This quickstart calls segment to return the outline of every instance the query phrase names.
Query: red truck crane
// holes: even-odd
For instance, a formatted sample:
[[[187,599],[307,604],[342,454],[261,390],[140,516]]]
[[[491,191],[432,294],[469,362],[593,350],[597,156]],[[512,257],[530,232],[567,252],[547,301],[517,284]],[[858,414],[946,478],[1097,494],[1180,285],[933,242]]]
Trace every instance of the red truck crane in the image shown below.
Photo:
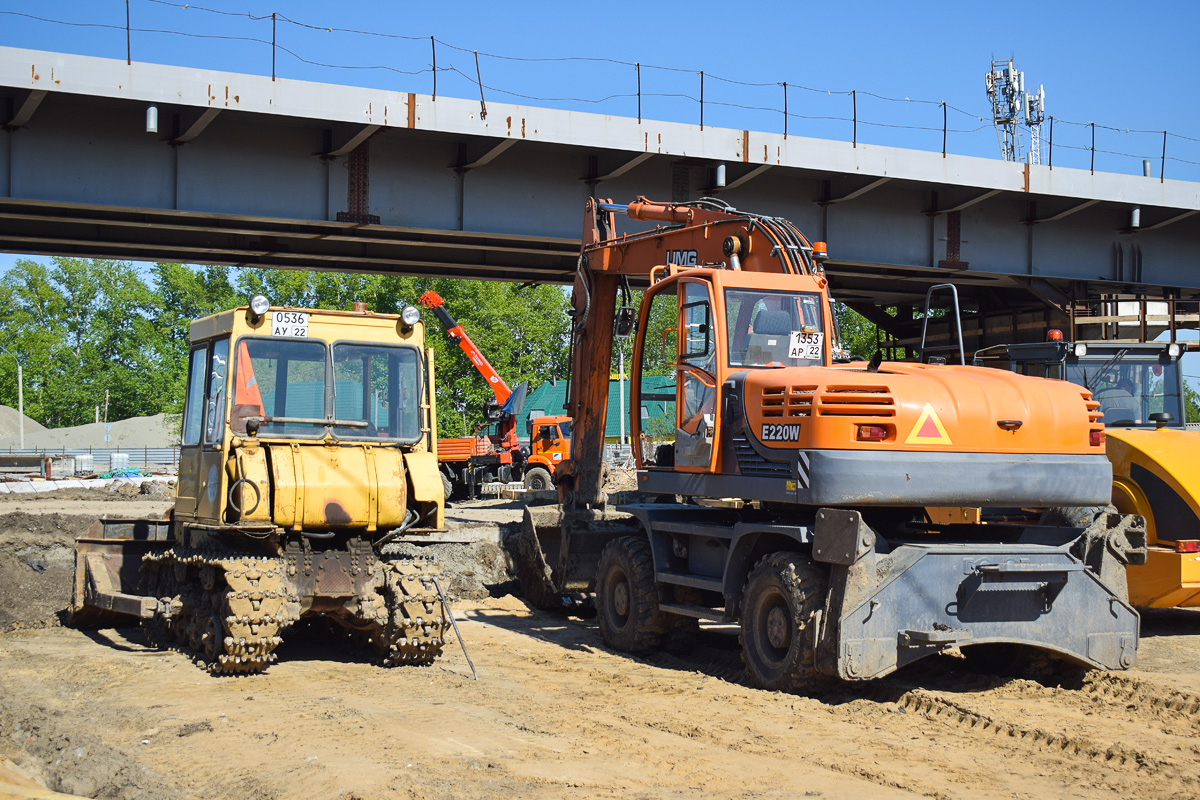
[[[565,416],[539,417],[530,421],[531,450],[522,450],[516,433],[516,418],[520,413],[527,390],[527,383],[520,383],[515,390],[510,388],[446,308],[444,300],[431,289],[422,295],[418,302],[432,311],[446,331],[448,340],[459,346],[492,389],[495,398],[485,403],[483,425],[497,424],[496,434],[438,440],[438,454],[447,494],[465,489],[473,494],[473,486],[488,481],[498,480],[505,483],[522,479],[529,489],[549,489],[555,466],[566,458],[570,445],[570,418]]]

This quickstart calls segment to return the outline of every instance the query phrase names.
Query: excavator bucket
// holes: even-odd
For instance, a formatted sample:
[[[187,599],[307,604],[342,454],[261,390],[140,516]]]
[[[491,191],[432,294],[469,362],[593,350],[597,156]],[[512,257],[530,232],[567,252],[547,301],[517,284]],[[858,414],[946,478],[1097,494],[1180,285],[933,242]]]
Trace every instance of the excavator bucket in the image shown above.
[[[142,557],[149,553],[164,551],[172,545],[170,525],[168,520],[107,518],[96,521],[84,536],[77,539],[73,596],[68,612],[70,624],[78,626],[112,626],[124,624],[136,624],[139,619],[152,617],[157,600],[140,594]]]
[[[530,604],[541,609],[561,608],[564,596],[589,594],[594,592],[600,554],[609,541],[620,536],[641,533],[642,529],[632,516],[609,510],[588,509],[565,512],[562,505],[526,507],[518,540],[517,572],[523,595]]]

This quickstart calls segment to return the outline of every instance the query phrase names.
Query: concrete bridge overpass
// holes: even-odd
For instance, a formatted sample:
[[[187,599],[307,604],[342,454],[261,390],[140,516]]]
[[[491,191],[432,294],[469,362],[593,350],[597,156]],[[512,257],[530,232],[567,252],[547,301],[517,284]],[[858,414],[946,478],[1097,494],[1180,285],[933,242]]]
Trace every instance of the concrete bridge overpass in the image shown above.
[[[459,99],[0,47],[0,252],[569,283],[573,272],[585,197],[685,200],[713,194],[739,208],[788,217],[811,237],[829,242],[829,273],[837,296],[902,338],[913,336],[912,317],[929,285],[953,281],[969,310],[968,336],[976,344],[1038,337],[1046,324],[1079,325],[1079,334],[1127,338],[1153,335],[1172,324],[1196,327],[1200,285],[1200,183],[1041,166],[862,144]]]

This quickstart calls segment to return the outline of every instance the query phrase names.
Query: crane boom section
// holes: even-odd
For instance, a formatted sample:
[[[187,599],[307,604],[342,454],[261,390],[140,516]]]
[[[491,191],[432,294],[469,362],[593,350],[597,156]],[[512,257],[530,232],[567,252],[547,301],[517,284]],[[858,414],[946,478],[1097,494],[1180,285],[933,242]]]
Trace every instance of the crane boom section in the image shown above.
[[[431,290],[424,293],[418,302],[432,311],[446,331],[448,340],[452,343],[457,344],[493,390],[497,403],[503,406],[512,394],[512,390],[501,377],[455,319],[445,308],[444,300],[435,292]]]

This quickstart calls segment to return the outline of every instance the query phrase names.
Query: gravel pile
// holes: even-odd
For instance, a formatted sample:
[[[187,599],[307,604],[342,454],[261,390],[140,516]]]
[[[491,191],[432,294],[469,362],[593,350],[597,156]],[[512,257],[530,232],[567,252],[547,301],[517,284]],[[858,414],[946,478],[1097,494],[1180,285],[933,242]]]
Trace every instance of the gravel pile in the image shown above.
[[[0,440],[6,441],[10,437],[17,441],[19,434],[19,422],[20,416],[16,409],[6,406],[0,405]],[[27,443],[32,433],[46,430],[43,425],[26,416],[24,420],[24,427]]]
[[[47,429],[27,417],[25,425],[25,448],[67,449],[80,448],[120,448],[124,449],[173,447],[179,443],[178,420],[165,414],[152,415],[111,422],[111,429],[106,431],[106,423],[92,423],[67,428]],[[0,449],[18,448],[20,444],[17,429],[17,414],[11,408],[0,406],[0,437]],[[105,432],[111,434],[111,441],[105,442]]]

